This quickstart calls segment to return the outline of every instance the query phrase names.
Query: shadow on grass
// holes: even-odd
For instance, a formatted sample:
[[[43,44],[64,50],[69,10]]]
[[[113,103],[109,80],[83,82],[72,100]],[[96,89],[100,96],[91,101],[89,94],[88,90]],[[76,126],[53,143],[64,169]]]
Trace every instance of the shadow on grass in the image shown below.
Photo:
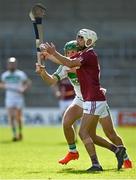
[[[61,169],[63,170],[56,172],[58,173],[62,173],[75,174],[87,174],[89,173],[85,170],[76,170],[72,168],[69,168],[65,169]],[[93,174],[98,174],[102,172],[100,172],[93,172]]]
[[[12,141],[12,140],[2,140],[4,141],[0,141],[0,144],[8,144],[17,143]]]
[[[22,140],[15,140],[17,141],[9,140],[2,140],[1,142],[0,140],[0,144],[15,144],[18,143],[16,144],[23,142]]]
[[[102,171],[88,172],[85,170],[78,170],[71,168],[66,168],[68,169],[63,169],[59,171],[56,172],[58,173],[62,173],[75,174],[90,174],[88,173],[95,174],[99,174],[104,172],[122,172],[123,170],[122,169],[119,171],[115,168],[109,169],[105,169]]]
[[[63,145],[67,146],[67,142],[63,141],[64,142],[58,142],[53,144],[60,145],[65,146]],[[76,141],[76,144],[79,144],[79,141]]]
[[[24,174],[37,174],[44,173],[44,171],[29,171]]]
[[[68,144],[65,142],[57,142],[59,143],[55,143],[53,144],[65,146]]]

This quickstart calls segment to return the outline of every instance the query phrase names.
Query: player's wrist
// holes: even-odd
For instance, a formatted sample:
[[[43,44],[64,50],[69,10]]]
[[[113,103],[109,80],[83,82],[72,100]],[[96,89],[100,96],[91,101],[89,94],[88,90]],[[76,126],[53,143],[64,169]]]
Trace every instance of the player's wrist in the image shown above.
[[[52,52],[52,54],[55,58],[57,55],[57,51],[56,50]]]
[[[41,69],[40,74],[43,75],[44,75],[46,70],[45,71],[45,66],[41,67]]]

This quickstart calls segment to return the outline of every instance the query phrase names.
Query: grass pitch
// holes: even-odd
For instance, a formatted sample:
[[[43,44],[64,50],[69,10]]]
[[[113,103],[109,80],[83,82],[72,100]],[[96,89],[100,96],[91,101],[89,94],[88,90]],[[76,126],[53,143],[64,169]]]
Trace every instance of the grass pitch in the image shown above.
[[[116,159],[113,153],[108,150],[101,148],[97,146],[97,151],[99,159],[104,170],[103,172],[95,173],[86,173],[85,170],[90,167],[90,161],[87,153],[82,143],[79,139],[77,144],[80,155],[79,160],[72,161],[66,165],[61,165],[58,163],[58,159],[63,157],[67,151],[67,145],[64,138],[63,132],[61,127],[24,127],[24,137],[23,141],[19,142],[11,142],[11,132],[10,128],[5,127],[0,129],[0,179],[62,179],[136,179],[136,170],[135,166],[136,162],[136,139],[135,141],[136,133],[136,128],[118,128],[117,130],[123,139],[126,146],[128,150],[129,155],[133,161],[133,169],[123,169],[118,172],[116,168],[117,164]],[[103,132],[99,128],[97,133],[103,136]]]

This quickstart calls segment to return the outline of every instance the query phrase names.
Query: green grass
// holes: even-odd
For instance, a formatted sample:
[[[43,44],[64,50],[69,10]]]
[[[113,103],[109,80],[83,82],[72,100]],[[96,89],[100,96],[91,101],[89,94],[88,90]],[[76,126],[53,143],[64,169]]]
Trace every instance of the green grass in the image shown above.
[[[58,159],[62,157],[67,151],[67,146],[63,134],[62,127],[24,127],[24,140],[21,142],[11,142],[11,132],[9,128],[0,128],[0,178],[3,179],[57,179],[136,179],[136,171],[135,167],[136,161],[136,139],[135,141],[136,133],[136,128],[118,128],[117,130],[122,137],[127,148],[130,156],[133,161],[133,169],[122,169],[121,171],[117,171],[116,168],[117,164],[116,159],[113,153],[103,148],[97,147],[97,152],[101,163],[104,169],[104,171],[100,173],[86,173],[85,170],[90,167],[90,161],[86,151],[81,141],[79,139],[77,144],[80,155],[79,160],[72,161],[68,164],[63,166],[57,163]],[[103,134],[99,128],[97,133],[103,135]]]

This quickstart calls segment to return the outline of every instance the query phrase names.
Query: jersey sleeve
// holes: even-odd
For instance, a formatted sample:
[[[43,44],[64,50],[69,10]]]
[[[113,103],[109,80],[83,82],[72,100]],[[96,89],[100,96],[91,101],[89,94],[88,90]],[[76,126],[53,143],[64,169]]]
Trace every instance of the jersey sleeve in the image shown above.
[[[68,70],[71,69],[65,66],[60,65],[56,71],[56,73],[55,71],[53,75],[57,77],[58,80],[61,80],[67,77],[68,75]]]
[[[20,72],[20,74],[22,81],[24,81],[28,80],[28,77],[25,72],[21,71],[23,72]]]
[[[5,74],[4,72],[1,76],[0,80],[3,82],[5,81]]]

